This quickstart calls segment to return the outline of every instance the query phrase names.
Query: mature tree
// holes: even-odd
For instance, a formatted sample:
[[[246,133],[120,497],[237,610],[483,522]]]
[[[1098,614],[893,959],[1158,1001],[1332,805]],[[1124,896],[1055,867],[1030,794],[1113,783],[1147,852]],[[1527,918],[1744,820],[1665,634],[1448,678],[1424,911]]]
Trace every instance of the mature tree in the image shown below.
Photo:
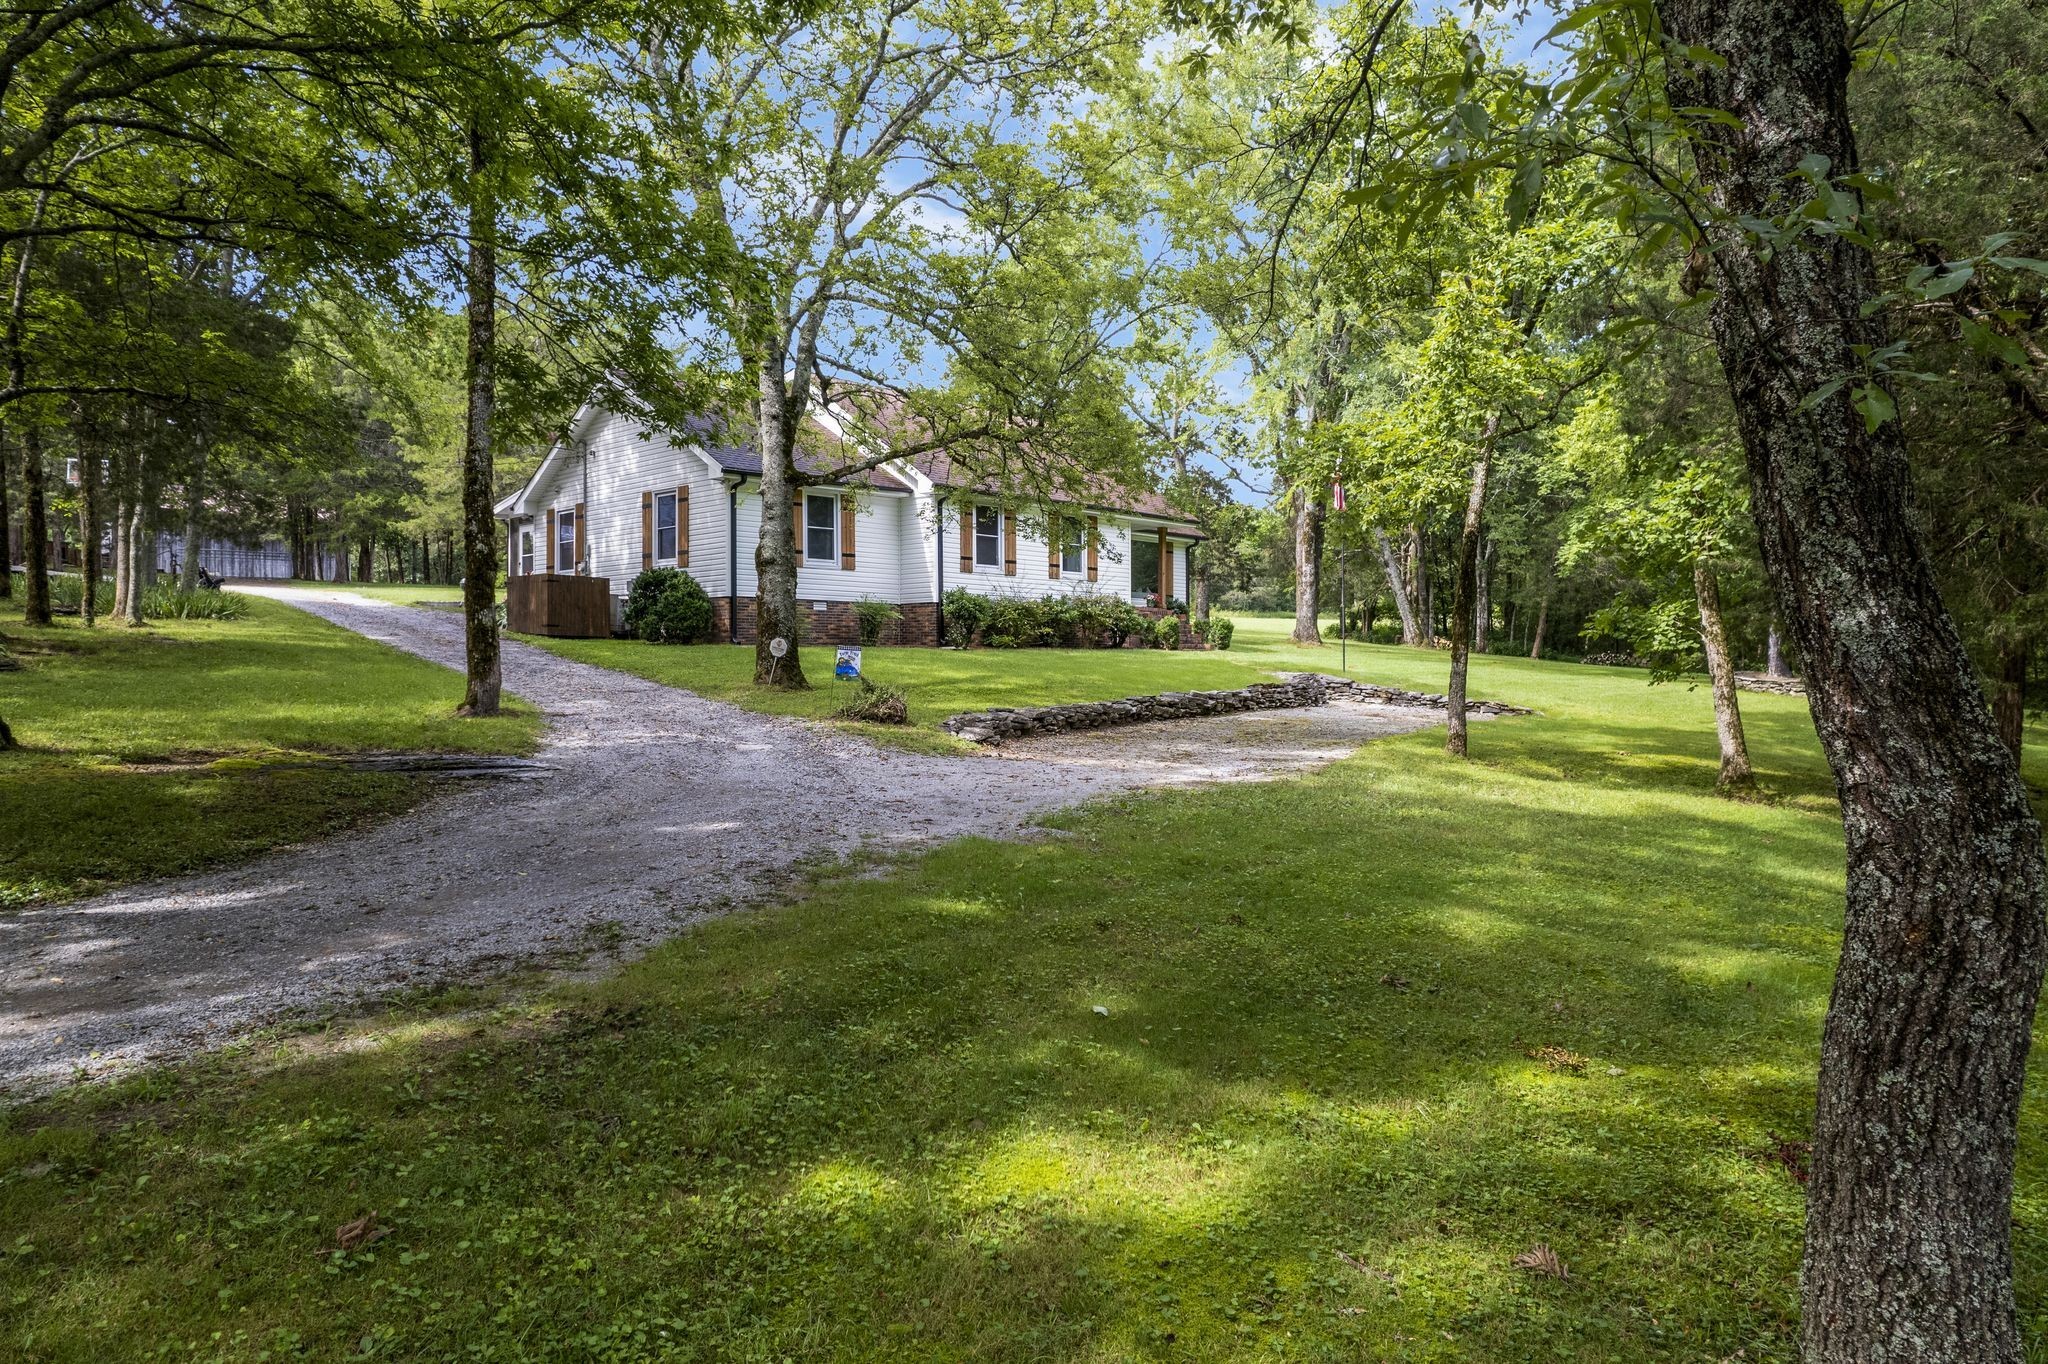
[[[1076,288],[1102,278],[1101,243],[1064,224],[1078,208],[1073,168],[1042,165],[1049,112],[1135,50],[1134,16],[1119,7],[991,6],[957,0],[873,0],[793,21],[772,35],[717,40],[701,60],[658,40],[630,51],[694,216],[730,273],[708,321],[740,373],[736,423],[760,450],[756,682],[802,688],[792,506],[807,478],[796,456],[812,406],[845,395],[878,421],[872,394],[890,388],[889,436],[845,457],[832,477],[852,480],[885,459],[938,451],[1007,463],[1035,447],[1046,454],[1093,389],[1098,304]],[[1035,272],[1032,257],[1060,262],[1060,276]]]

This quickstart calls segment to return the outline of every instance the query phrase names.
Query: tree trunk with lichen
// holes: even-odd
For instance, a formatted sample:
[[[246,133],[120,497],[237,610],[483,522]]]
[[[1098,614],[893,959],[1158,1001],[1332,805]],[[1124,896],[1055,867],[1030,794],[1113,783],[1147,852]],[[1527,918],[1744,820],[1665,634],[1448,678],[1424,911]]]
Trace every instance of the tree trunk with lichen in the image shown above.
[[[761,514],[755,554],[757,577],[755,683],[794,691],[809,688],[800,658],[797,586],[800,548],[796,542],[793,508],[800,489],[795,462],[796,416],[792,414],[779,352],[766,357],[758,366],[757,431],[762,468],[760,484]],[[773,648],[778,639],[786,650],[778,659]]]
[[[1320,573],[1326,512],[1322,499],[1297,485],[1291,492],[1294,527],[1295,589],[1295,621],[1291,638],[1297,645],[1318,646],[1324,643],[1319,626]]]
[[[1455,569],[1450,627],[1451,665],[1446,697],[1447,735],[1446,750],[1451,756],[1467,757],[1468,743],[1466,704],[1467,678],[1478,591],[1478,564],[1483,524],[1483,515],[1492,455],[1501,422],[1498,412],[1488,416],[1472,472]]]
[[[485,132],[473,125],[469,133],[470,161],[469,241],[466,274],[467,353],[466,372],[467,412],[463,461],[463,611],[465,626],[466,689],[457,713],[464,716],[489,716],[499,713],[502,687],[500,639],[496,613],[497,527],[493,506],[494,482],[493,420],[495,404],[496,202],[490,188],[489,148]]]
[[[1375,547],[1379,555],[1401,624],[1402,644],[1413,647],[1421,645],[1422,640],[1413,605],[1399,559],[1385,532],[1376,528],[1373,532]]]
[[[1712,208],[1707,257],[1716,285],[1711,322],[1744,446],[1765,568],[1800,648],[1811,711],[1840,793],[1848,857],[1844,948],[1824,1026],[1802,1276],[1802,1349],[1808,1364],[2020,1364],[2013,1288],[2011,1204],[2017,1117],[2045,953],[2042,834],[1935,581],[1911,514],[1906,450],[1897,421],[1868,430],[1845,385],[1817,403],[1809,396],[1849,375],[1886,342],[1881,318],[1863,312],[1877,292],[1869,250],[1841,234],[1816,234],[1766,249],[1740,223],[1798,219],[1816,156],[1837,176],[1858,166],[1845,93],[1850,64],[1843,7],[1835,0],[1659,0],[1676,51],[1695,46],[1719,54],[1715,64],[1671,63],[1671,103],[1728,110],[1733,125],[1700,124],[1693,148]]]
[[[2031,650],[2024,641],[2009,639],[2001,642],[1997,650],[1998,673],[1995,680],[1992,707],[1994,718],[2001,740],[2017,761],[2023,754],[2025,713],[2024,702]]]
[[[1703,647],[1711,685],[1720,759],[1716,788],[1718,792],[1734,794],[1754,790],[1755,783],[1741,717],[1734,664],[1728,646],[1717,578],[1705,558],[1694,562],[1693,574]]]

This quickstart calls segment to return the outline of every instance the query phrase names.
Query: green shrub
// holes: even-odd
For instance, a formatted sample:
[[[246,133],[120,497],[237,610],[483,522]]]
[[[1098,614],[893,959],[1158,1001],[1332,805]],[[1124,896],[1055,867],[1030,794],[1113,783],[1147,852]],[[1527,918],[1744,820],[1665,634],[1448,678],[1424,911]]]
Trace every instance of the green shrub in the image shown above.
[[[864,677],[856,683],[854,693],[833,712],[836,717],[855,721],[901,725],[909,722],[906,694],[902,688],[872,683]]]
[[[160,580],[144,590],[141,610],[145,618],[235,620],[243,619],[247,613],[246,599],[238,594],[212,589],[200,589],[190,592],[178,591],[174,581]]]
[[[1157,648],[1177,651],[1181,646],[1181,632],[1182,622],[1178,616],[1170,614],[1151,622],[1149,631],[1151,643]]]
[[[878,645],[886,628],[901,619],[902,613],[895,605],[878,599],[863,597],[854,604],[859,638],[862,645],[871,646]]]
[[[1120,647],[1132,637],[1151,640],[1149,621],[1122,597],[1090,594],[1052,594],[1039,599],[1015,597],[989,598],[955,588],[944,596],[945,642],[958,648],[977,643],[998,648],[1049,647]]]
[[[996,648],[1049,647],[1056,642],[1050,623],[1049,603],[1006,597],[992,599],[990,612],[982,634],[983,643]]]
[[[1231,618],[1222,616],[1212,616],[1207,623],[1205,634],[1206,642],[1213,650],[1229,650],[1234,634],[1234,622]]]
[[[988,620],[992,603],[990,599],[956,587],[943,595],[944,630],[944,642],[955,647],[967,648],[981,636]]]
[[[640,573],[630,585],[623,625],[629,635],[649,642],[679,644],[706,639],[713,626],[713,605],[701,586],[690,574],[675,568],[651,568]]]

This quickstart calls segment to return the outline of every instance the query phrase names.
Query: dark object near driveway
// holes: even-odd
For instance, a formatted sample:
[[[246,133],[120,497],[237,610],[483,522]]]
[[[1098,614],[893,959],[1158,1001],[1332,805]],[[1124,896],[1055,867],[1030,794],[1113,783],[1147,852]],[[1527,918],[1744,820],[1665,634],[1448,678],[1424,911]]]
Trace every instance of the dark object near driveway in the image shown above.
[[[612,632],[609,579],[596,577],[548,573],[515,575],[506,582],[507,626],[514,632],[554,637],[583,638],[609,638]]]

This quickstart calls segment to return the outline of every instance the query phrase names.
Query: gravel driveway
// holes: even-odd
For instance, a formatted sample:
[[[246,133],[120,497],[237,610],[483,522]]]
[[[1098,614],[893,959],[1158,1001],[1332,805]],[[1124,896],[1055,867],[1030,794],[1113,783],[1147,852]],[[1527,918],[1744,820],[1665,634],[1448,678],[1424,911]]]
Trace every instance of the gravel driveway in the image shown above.
[[[999,755],[944,757],[898,753],[825,726],[772,718],[508,640],[503,661],[507,687],[541,708],[549,721],[540,779],[467,784],[382,827],[268,855],[237,868],[141,886],[84,901],[0,916],[0,1095],[21,1096],[60,1081],[202,1050],[292,1012],[335,1008],[381,992],[481,974],[510,964],[617,958],[731,905],[770,899],[797,869],[865,847],[910,848],[970,834],[1015,838],[1045,811],[1131,787],[1264,777],[1334,761],[1367,739],[1437,724],[1438,712],[1343,704],[1023,741]],[[459,669],[463,653],[459,614],[376,602],[353,594],[265,589],[265,593],[369,637]]]

